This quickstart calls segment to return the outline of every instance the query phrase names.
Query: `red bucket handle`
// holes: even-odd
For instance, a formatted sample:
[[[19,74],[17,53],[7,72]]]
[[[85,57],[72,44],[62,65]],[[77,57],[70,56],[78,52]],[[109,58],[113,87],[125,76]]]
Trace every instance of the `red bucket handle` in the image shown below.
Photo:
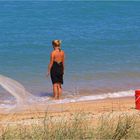
[[[135,101],[136,102],[140,99],[140,95]]]
[[[136,102],[140,99],[140,95],[135,101]],[[137,91],[138,92],[139,91],[140,93],[140,90],[135,90],[135,96]]]

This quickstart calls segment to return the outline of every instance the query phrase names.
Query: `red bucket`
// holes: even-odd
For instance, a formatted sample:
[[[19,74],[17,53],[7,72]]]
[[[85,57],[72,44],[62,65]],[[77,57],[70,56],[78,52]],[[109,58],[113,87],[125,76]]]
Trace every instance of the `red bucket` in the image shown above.
[[[140,90],[135,90],[135,101],[136,109],[140,110]]]

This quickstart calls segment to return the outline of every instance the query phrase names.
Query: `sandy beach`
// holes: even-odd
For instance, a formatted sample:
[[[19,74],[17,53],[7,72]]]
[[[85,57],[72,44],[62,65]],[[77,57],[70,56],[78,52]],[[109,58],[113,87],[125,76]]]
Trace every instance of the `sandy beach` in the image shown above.
[[[19,139],[28,137],[29,140],[32,138],[37,140],[42,139],[69,139],[80,140],[81,138],[86,139],[109,139],[118,140],[125,137],[132,139],[139,139],[139,129],[140,125],[139,116],[140,116],[139,111],[135,109],[135,101],[133,97],[121,98],[109,99],[94,101],[79,102],[71,103],[60,104],[50,105],[48,108],[44,105],[39,105],[30,107],[30,109],[22,111],[14,112],[7,114],[0,114],[0,134],[1,138],[8,138],[12,140],[15,139]]]
[[[98,116],[105,113],[114,112],[118,113],[125,112],[130,113],[134,112],[134,113],[138,111],[135,108],[135,102],[134,97],[124,97],[126,98],[121,98],[107,99],[94,101],[78,102],[72,103],[58,104],[47,106],[47,107],[44,105],[38,105],[33,107],[36,108],[36,110],[32,107],[25,111],[11,112],[13,113],[5,114],[0,114],[0,122],[2,123],[10,122],[14,122],[22,120],[34,119],[39,118],[43,118],[45,115],[46,114],[52,117],[69,116],[77,112],[83,112],[88,115],[89,113],[89,116]],[[44,107],[44,109],[46,108],[46,111],[43,110]],[[50,108],[50,111],[49,109],[47,108]],[[48,109],[48,112],[47,110]]]

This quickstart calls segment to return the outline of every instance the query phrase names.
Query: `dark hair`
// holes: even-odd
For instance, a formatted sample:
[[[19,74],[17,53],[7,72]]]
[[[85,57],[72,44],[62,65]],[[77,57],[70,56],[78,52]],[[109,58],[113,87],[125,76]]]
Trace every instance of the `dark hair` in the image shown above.
[[[61,45],[61,41],[59,40],[53,40],[52,43],[53,46],[60,46]]]

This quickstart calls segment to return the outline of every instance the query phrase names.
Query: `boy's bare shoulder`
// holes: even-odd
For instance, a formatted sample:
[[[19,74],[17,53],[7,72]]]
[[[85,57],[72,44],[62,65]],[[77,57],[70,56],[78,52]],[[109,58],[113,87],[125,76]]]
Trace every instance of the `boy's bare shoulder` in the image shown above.
[[[54,54],[55,52],[55,50],[54,50],[50,53]]]
[[[52,57],[55,53],[55,52],[54,49],[51,53]]]

